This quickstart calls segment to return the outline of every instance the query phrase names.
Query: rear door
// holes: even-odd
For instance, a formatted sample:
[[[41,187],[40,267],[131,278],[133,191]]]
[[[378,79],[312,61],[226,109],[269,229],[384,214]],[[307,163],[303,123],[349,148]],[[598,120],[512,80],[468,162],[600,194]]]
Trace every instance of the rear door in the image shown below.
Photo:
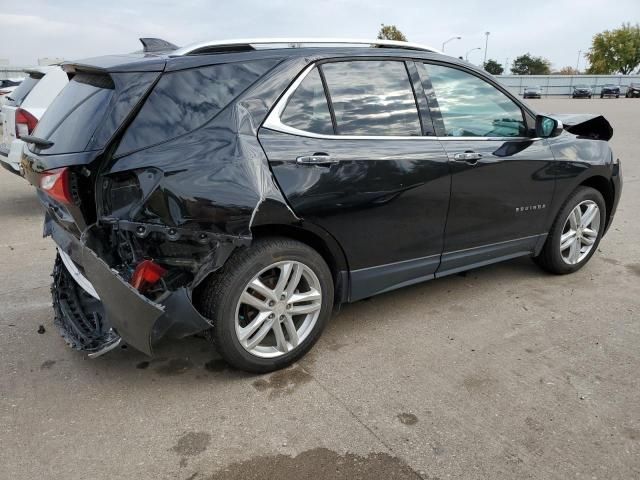
[[[435,137],[415,66],[400,60],[360,59],[332,61],[308,67],[296,81],[268,117],[259,135],[279,185],[298,216],[323,228],[336,238],[344,250],[351,270],[351,301],[432,277],[439,264],[450,188],[448,159],[441,144]],[[415,96],[413,88],[418,88],[422,95]]]
[[[545,236],[545,225],[554,189],[553,156],[546,140],[533,138],[530,133],[534,118],[503,91],[471,71],[458,67],[433,63],[419,63],[417,66],[427,93],[436,129],[448,156],[451,167],[451,200],[445,235],[442,263],[437,275],[445,275],[472,265],[478,265],[530,253]]]

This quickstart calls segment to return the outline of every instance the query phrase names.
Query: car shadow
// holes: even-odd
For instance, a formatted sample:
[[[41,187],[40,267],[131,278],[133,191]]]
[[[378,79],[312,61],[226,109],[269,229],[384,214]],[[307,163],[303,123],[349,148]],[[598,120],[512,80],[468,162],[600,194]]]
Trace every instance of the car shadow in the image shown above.
[[[356,339],[364,326],[364,322],[393,322],[394,319],[379,312],[396,311],[409,303],[420,302],[426,315],[437,315],[452,303],[465,297],[470,288],[482,288],[488,291],[518,282],[523,283],[546,274],[526,257],[514,260],[403,288],[344,306],[332,316],[318,343],[311,352],[298,363],[303,368],[311,367],[320,356],[333,354],[350,343],[351,339]],[[196,388],[204,382],[225,383],[245,382],[260,377],[234,369],[224,362],[211,342],[202,336],[194,336],[179,340],[165,339],[154,347],[154,357],[149,357],[131,348],[121,348],[88,362],[85,355],[69,351],[67,359],[84,369],[88,368],[118,384],[134,384],[140,389],[145,383],[178,382],[182,388],[190,384]]]

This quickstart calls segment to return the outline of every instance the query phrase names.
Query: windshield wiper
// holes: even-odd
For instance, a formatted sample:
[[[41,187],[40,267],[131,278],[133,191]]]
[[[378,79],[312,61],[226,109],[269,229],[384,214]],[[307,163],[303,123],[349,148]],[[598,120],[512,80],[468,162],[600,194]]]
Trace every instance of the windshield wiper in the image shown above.
[[[34,136],[30,135],[23,135],[19,138],[27,143],[33,144],[42,149],[47,149],[53,146],[54,142]]]

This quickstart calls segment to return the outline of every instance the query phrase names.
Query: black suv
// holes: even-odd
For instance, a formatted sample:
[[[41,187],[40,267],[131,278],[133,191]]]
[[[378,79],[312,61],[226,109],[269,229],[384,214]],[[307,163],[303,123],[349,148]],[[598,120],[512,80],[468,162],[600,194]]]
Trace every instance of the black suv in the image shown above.
[[[601,87],[600,96],[600,98],[604,98],[605,96],[619,98],[620,94],[620,87],[616,85],[610,84],[606,84]]]
[[[157,339],[204,333],[232,366],[258,373],[284,367],[307,352],[318,338],[335,307],[394,289],[519,256],[532,256],[544,269],[557,274],[574,273],[591,258],[613,218],[621,191],[621,169],[607,142],[613,130],[601,115],[538,115],[489,75],[463,61],[406,43],[377,41],[365,43],[285,45],[219,42],[181,49],[160,41],[146,40],[144,53],[103,57],[65,64],[71,81],[46,112],[31,137],[22,165],[46,210],[44,233],[51,236],[60,251],[53,272],[54,321],[69,345],[96,357],[123,343],[150,355]]]
[[[592,98],[592,90],[589,86],[585,85],[577,85],[573,87],[572,96],[572,98]]]
[[[640,83],[631,83],[627,88],[625,95],[626,98],[636,98],[640,97]]]

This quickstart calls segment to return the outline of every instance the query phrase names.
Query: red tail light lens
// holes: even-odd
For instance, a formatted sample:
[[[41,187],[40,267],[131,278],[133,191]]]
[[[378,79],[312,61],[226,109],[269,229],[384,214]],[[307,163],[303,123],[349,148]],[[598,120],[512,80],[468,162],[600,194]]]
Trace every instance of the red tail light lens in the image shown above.
[[[67,167],[43,172],[40,181],[40,188],[51,197],[63,203],[70,204],[74,203],[70,188],[69,173]]]
[[[33,132],[39,120],[27,111],[20,108],[18,108],[15,113],[16,137],[19,138],[24,135],[29,135]]]
[[[155,284],[166,274],[166,270],[164,268],[150,260],[142,260],[137,266],[130,281],[131,285],[142,293]]]

